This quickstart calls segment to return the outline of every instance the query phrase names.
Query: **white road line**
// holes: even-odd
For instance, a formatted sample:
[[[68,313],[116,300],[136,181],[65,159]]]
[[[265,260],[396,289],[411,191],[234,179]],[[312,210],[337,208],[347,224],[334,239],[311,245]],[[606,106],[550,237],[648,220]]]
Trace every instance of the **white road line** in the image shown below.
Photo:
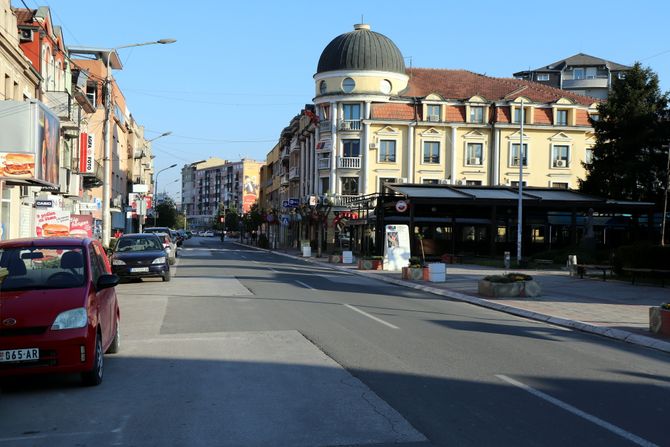
[[[637,436],[625,430],[605,421],[585,412],[575,407],[522,383],[504,375],[495,375],[499,379],[524,390],[542,399],[591,422],[622,437],[627,440],[644,447],[658,447],[658,445]]]
[[[306,288],[313,290],[318,290],[301,281],[297,280],[295,280],[295,282],[305,287]]]
[[[387,326],[394,329],[398,329],[400,328],[396,326],[381,319],[374,316],[355,307],[348,304],[344,304],[344,306],[361,314],[371,319]]]

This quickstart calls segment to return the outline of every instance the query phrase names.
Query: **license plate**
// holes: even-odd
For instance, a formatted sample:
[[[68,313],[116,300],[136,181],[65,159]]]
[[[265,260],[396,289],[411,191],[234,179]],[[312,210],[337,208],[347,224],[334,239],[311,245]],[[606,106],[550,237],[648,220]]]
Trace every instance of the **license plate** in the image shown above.
[[[39,348],[25,348],[27,349],[4,350],[0,350],[0,362],[13,362],[30,361],[39,360]]]
[[[142,272],[149,272],[149,267],[137,267],[129,269],[131,270],[129,271],[133,273]]]

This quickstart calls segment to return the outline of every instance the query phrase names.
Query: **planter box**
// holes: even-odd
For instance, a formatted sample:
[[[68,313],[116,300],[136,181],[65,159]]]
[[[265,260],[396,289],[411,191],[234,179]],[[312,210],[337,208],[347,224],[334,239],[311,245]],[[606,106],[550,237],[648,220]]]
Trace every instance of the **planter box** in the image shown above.
[[[501,283],[493,282],[482,279],[478,283],[478,290],[479,294],[490,297],[535,297],[541,295],[541,289],[538,283],[534,280],[526,281],[519,281],[508,283]]]
[[[402,267],[402,279],[409,280],[423,280],[423,267]]]
[[[340,255],[329,255],[328,262],[331,263],[342,263],[342,256]]]
[[[382,270],[383,268],[383,260],[361,259],[359,259],[358,264],[358,269],[363,270]]]
[[[425,281],[436,282],[446,282],[446,264],[442,263],[430,263],[425,267],[423,269],[423,278]]]
[[[650,307],[649,310],[649,325],[650,331],[657,334],[661,334],[670,336],[670,310],[666,310],[659,307]]]

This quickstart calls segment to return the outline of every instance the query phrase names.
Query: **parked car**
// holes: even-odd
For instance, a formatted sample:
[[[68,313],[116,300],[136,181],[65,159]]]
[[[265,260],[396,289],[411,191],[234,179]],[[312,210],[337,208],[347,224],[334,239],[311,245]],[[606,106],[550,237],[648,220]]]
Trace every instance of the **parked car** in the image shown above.
[[[124,235],[118,239],[114,250],[111,257],[112,271],[121,278],[130,278],[161,277],[163,281],[170,281],[171,275],[169,264],[169,258],[162,241],[157,234],[148,233],[146,234],[132,234]]]
[[[174,264],[175,260],[178,255],[178,245],[176,240],[172,233],[175,230],[172,230],[168,227],[149,227],[144,229],[144,233],[163,234],[167,234],[169,239],[169,243],[164,241],[164,245],[166,249],[169,247],[168,255],[170,259],[170,264]]]
[[[103,381],[104,353],[116,353],[119,349],[119,329],[120,313],[115,288],[120,278],[111,273],[110,264],[101,243],[95,239],[68,238],[28,238],[0,242],[0,265],[2,272],[0,283],[0,377],[44,373],[81,373],[84,385],[98,385]]]
[[[206,230],[208,231],[203,232],[202,236],[207,237],[212,237],[214,236],[214,232],[210,230]]]
[[[171,266],[176,262],[177,250],[176,244],[172,240],[168,233],[153,233],[159,238],[168,257],[168,262]]]
[[[183,243],[184,238],[182,236],[177,230],[170,230],[170,234],[172,239],[176,243],[177,247],[181,247]]]

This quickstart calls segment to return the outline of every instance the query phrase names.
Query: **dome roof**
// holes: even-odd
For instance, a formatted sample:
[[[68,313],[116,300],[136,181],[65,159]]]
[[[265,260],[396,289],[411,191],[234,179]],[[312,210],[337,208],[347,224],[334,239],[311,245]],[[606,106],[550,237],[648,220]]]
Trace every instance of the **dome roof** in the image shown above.
[[[372,70],[392,72],[405,74],[405,66],[403,57],[397,46],[388,38],[382,34],[371,31],[369,25],[359,24],[354,25],[354,31],[343,34],[335,38],[326,46],[319,59],[317,73],[338,70]]]

